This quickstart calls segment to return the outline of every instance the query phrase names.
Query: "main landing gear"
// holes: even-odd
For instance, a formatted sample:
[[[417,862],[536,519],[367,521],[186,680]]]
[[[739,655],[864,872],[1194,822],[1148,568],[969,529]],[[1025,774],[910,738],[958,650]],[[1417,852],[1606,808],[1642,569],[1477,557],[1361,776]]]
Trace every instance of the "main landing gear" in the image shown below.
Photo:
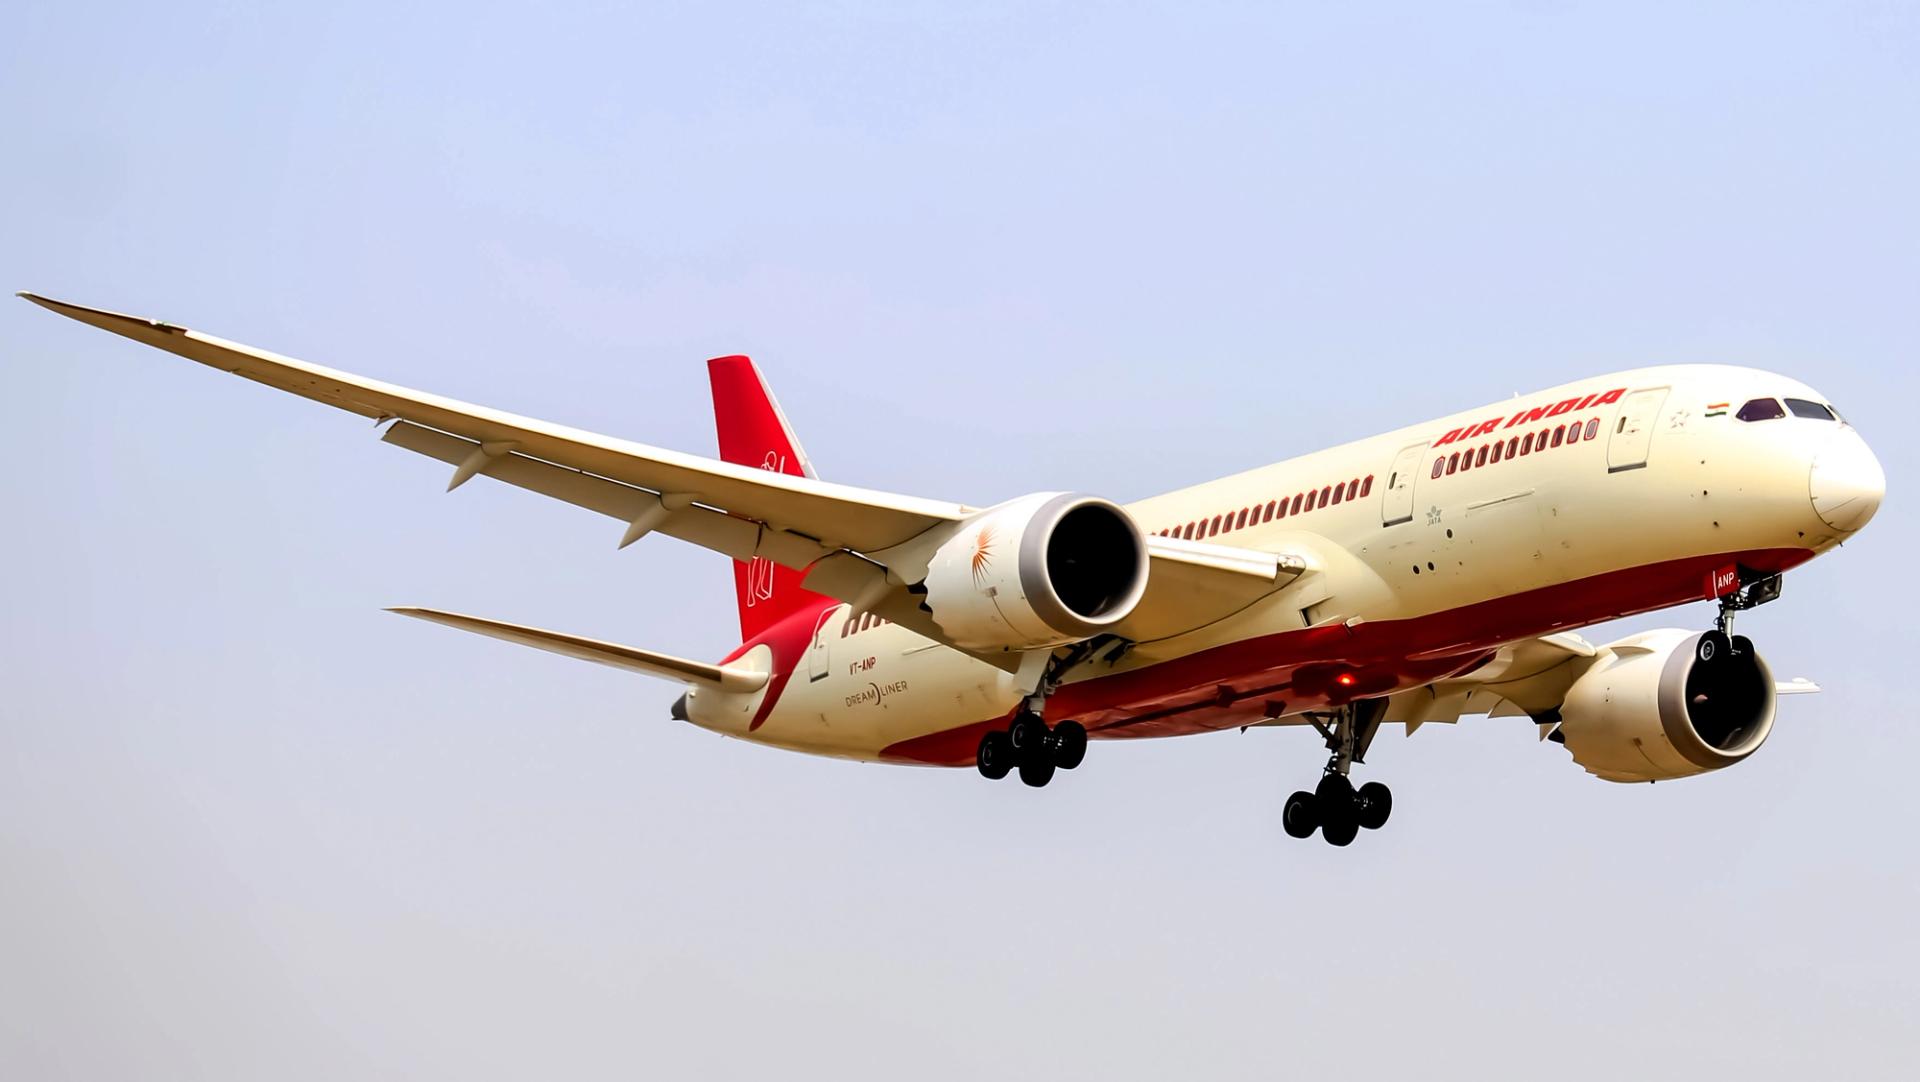
[[[980,774],[997,781],[1016,769],[1023,783],[1033,787],[1045,786],[1053,777],[1056,769],[1072,770],[1083,761],[1087,744],[1087,732],[1079,723],[1068,720],[1049,727],[1040,716],[1027,710],[1021,710],[1007,729],[990,731],[983,736],[978,746],[976,761]]]
[[[1386,785],[1371,781],[1356,789],[1348,778],[1351,764],[1364,761],[1364,755],[1385,716],[1387,700],[1376,699],[1347,704],[1328,714],[1307,714],[1307,718],[1325,738],[1331,757],[1314,792],[1296,791],[1287,799],[1282,818],[1283,829],[1292,837],[1305,839],[1318,830],[1328,843],[1339,847],[1351,844],[1361,829],[1376,830],[1385,824],[1391,813],[1393,796]]]

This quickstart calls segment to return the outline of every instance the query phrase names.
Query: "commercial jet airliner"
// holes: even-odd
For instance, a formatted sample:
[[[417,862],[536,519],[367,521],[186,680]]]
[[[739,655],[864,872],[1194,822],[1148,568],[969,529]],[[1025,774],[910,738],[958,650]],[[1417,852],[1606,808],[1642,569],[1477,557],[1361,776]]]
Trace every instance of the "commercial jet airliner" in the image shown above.
[[[1312,725],[1331,753],[1317,783],[1288,797],[1280,818],[1286,833],[1343,846],[1388,820],[1392,795],[1381,782],[1351,783],[1382,727],[1454,723],[1463,715],[1526,718],[1590,774],[1617,783],[1676,779],[1739,764],[1768,739],[1780,694],[1818,690],[1804,679],[1779,683],[1748,638],[1731,634],[1736,612],[1779,598],[1784,573],[1845,542],[1872,519],[1884,494],[1884,471],[1859,434],[1819,392],[1784,375],[1716,364],[1644,368],[1583,379],[1125,505],[1090,495],[1043,491],[984,508],[821,481],[756,366],[740,355],[709,360],[720,459],[664,450],[449,400],[240,345],[178,326],[23,294],[57,313],[262,384],[374,419],[386,442],[451,466],[450,490],[480,475],[614,518],[622,547],[658,532],[731,557],[743,642],[716,663],[485,618],[412,607],[392,612],[685,684],[671,716],[721,734],[798,751],[867,761],[961,767],[1039,787],[1082,763],[1090,741],[1175,736],[1257,726]],[[1719,602],[1714,628],[1652,630],[1597,647],[1572,632],[1585,625],[1701,600]]]

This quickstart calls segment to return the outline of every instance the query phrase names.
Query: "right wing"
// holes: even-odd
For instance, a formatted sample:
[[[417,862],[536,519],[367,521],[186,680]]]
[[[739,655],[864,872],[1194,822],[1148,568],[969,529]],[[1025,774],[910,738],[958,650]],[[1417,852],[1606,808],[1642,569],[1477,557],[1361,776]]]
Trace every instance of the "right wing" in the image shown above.
[[[21,293],[28,300],[63,315],[214,368],[385,423],[384,441],[454,466],[449,489],[483,474],[626,522],[622,546],[656,530],[746,562],[760,557],[807,573],[802,586],[875,613],[935,641],[953,645],[907,587],[913,582],[887,564],[889,550],[920,549],[960,527],[977,510],[964,504],[899,495],[762,470],[626,441],[444,398],[249,347],[175,325]],[[1122,638],[1140,641],[1178,634],[1227,617],[1280,588],[1307,569],[1303,559],[1246,549],[1149,537],[1151,567],[1147,592],[1133,615],[1115,630]],[[967,652],[1007,670],[1019,668],[1019,654]]]

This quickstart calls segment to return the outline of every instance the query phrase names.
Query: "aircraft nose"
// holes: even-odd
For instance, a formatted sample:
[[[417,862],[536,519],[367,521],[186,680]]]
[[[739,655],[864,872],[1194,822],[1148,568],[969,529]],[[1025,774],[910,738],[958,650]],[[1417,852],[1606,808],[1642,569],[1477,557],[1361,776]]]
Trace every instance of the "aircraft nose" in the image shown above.
[[[1874,516],[1885,494],[1885,476],[1881,465],[1862,438],[1856,432],[1846,431],[1838,434],[1815,455],[1810,472],[1810,495],[1814,509],[1821,519],[1837,530],[1852,532],[1861,529]]]

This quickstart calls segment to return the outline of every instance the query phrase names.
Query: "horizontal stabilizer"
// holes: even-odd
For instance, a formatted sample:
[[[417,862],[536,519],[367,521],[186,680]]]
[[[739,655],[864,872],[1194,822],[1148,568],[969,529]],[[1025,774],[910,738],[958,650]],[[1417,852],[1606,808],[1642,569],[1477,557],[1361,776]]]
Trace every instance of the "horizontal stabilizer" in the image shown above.
[[[587,661],[735,693],[751,693],[765,685],[768,673],[699,662],[593,639],[471,616],[415,607],[393,607],[387,611]]]
[[[1803,677],[1797,677],[1789,681],[1775,682],[1776,695],[1806,694],[1819,692],[1821,688],[1815,683]]]

